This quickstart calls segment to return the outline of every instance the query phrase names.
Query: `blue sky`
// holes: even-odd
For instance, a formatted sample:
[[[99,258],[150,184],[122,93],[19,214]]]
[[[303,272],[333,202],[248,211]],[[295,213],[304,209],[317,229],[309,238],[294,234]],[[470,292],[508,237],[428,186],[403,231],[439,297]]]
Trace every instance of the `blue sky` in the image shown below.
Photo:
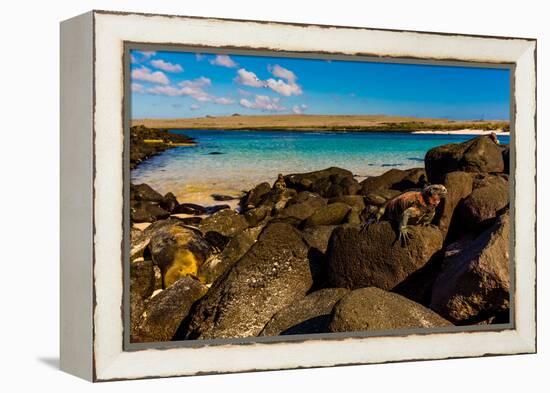
[[[217,116],[234,114],[380,114],[459,119],[509,119],[510,101],[509,69],[500,69],[402,64],[351,61],[319,60],[240,55],[223,55],[160,51],[133,51],[131,52],[132,118],[163,118]]]

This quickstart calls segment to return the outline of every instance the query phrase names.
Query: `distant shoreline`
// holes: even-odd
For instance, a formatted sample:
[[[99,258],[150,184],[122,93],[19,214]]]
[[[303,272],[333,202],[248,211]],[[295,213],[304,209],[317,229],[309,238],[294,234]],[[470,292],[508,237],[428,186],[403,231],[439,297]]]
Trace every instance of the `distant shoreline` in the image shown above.
[[[343,132],[393,132],[410,133],[417,132],[434,133],[470,130],[478,130],[477,135],[486,132],[508,133],[509,121],[494,120],[456,121],[452,120],[380,115],[268,115],[246,116],[236,114],[232,116],[170,119],[133,119],[132,126],[140,125],[152,128],[174,130],[179,129],[186,130],[217,130],[240,131],[250,130],[257,131],[297,131],[310,132],[314,131]]]

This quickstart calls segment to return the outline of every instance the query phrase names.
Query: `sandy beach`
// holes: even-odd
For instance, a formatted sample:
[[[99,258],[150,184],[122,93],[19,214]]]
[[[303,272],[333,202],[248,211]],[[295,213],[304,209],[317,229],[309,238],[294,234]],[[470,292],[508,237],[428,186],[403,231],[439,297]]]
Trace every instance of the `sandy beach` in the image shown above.
[[[416,134],[423,134],[446,135],[474,135],[472,136],[481,135],[486,135],[490,134],[494,132],[498,135],[502,135],[509,136],[511,132],[500,130],[492,130],[470,129],[463,129],[459,130],[448,131],[434,130],[429,130],[415,131],[411,133]]]

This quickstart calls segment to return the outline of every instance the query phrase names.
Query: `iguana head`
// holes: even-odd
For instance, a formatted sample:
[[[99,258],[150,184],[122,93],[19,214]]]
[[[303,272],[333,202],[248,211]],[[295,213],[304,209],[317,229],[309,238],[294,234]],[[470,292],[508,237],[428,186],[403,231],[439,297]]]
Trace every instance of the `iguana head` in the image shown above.
[[[436,207],[439,203],[441,198],[445,197],[447,193],[446,187],[440,184],[436,184],[434,185],[428,185],[422,190],[422,194],[427,203]]]

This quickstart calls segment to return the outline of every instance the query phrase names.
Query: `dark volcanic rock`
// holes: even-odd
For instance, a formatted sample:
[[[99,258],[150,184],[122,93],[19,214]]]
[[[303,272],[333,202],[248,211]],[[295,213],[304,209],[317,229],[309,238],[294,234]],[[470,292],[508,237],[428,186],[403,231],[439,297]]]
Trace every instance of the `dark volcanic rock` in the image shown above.
[[[217,194],[212,194],[211,197],[216,201],[228,201],[232,200],[239,199],[238,197],[234,197],[229,195]]]
[[[137,223],[148,222],[152,222],[168,218],[170,215],[170,213],[159,206],[156,202],[142,201],[131,201],[130,206],[130,214],[132,222]]]
[[[175,147],[182,143],[189,144],[195,143],[193,139],[187,136],[158,129],[148,128],[141,125],[130,127],[130,168],[133,169],[141,162],[168,149]]]
[[[276,218],[281,219],[288,219],[287,222],[297,224],[306,219],[316,212],[320,208],[326,205],[326,200],[320,197],[319,195],[305,191],[300,193],[293,198],[289,200],[286,207],[277,213]]]
[[[371,176],[364,180],[360,183],[361,189],[359,194],[367,196],[367,195],[373,193],[377,194],[381,192],[381,190],[388,189],[394,189],[400,191],[407,190],[413,188],[418,188],[422,186],[425,180],[425,173],[423,169],[419,168],[415,168],[407,170],[392,169],[378,176]]]
[[[333,225],[342,223],[350,210],[350,206],[344,203],[338,202],[322,207],[315,211],[315,213],[308,217],[304,224],[307,228],[309,226],[328,225]]]
[[[297,195],[296,191],[292,189],[287,189],[279,190],[281,189],[276,189],[263,196],[260,206],[268,206],[272,208],[274,213],[278,212],[285,208],[288,202]]]
[[[306,203],[310,205],[315,208],[321,207],[327,204],[327,200],[323,198],[318,194],[312,192],[306,191],[302,191],[288,201],[287,207],[298,204]]]
[[[141,261],[135,261],[130,264],[130,290],[131,296],[136,296],[143,300],[149,297],[153,292],[155,284],[155,276],[153,266],[153,262],[150,260],[145,260]]]
[[[328,202],[329,204],[341,202],[339,203],[345,203],[360,214],[365,207],[364,197],[360,195],[346,195],[338,197],[330,198]]]
[[[244,216],[239,214],[232,210],[223,210],[203,219],[199,228],[204,233],[211,232],[217,232],[225,236],[230,237],[243,230],[248,227],[248,223]]]
[[[272,208],[269,206],[259,206],[261,207],[251,209],[246,211],[243,215],[250,226],[255,226],[261,223],[262,221],[270,216]]]
[[[326,253],[327,246],[331,235],[333,231],[336,227],[335,225],[322,225],[318,226],[312,226],[308,227],[303,230],[303,239],[309,246],[318,250],[322,253]]]
[[[191,316],[187,329],[186,339],[231,338],[257,336],[274,314],[305,296],[312,284],[312,279],[309,262],[307,256],[308,248],[301,238],[301,234],[293,226],[283,223],[275,223],[267,226],[256,243],[231,269],[214,283],[208,293],[198,304]]]
[[[286,185],[299,191],[307,191],[312,190],[313,185],[320,180],[326,179],[330,184],[334,183],[329,178],[334,175],[339,176],[342,178],[350,177],[353,178],[353,174],[349,171],[341,168],[333,167],[329,168],[313,172],[298,174],[291,174],[284,177]],[[318,183],[320,188],[321,183]]]
[[[188,314],[190,309],[194,302],[205,294],[208,288],[198,281],[189,277],[185,277],[180,279],[167,289],[154,296],[145,307],[144,311],[135,334],[132,338],[132,342],[155,342],[170,341],[173,337],[182,321]]]
[[[509,145],[501,145],[502,151],[502,155],[504,163],[504,172],[507,174],[511,173],[510,172],[510,149]]]
[[[355,225],[356,226],[361,224],[362,222],[361,216],[356,210],[352,209],[351,209],[346,216],[345,221],[347,223],[351,225]]]
[[[207,211],[206,207],[199,205],[191,203],[182,203],[175,207],[173,211],[174,214],[183,214],[202,215],[207,213]]]
[[[327,333],[333,307],[336,302],[350,291],[343,288],[327,288],[313,292],[302,299],[297,301],[275,314],[261,332],[259,336],[270,336],[285,335],[304,334]]]
[[[474,181],[474,189],[470,195],[461,203],[460,208],[461,219],[465,226],[473,230],[479,229],[480,225],[483,226],[491,223],[500,211],[508,206],[509,202],[509,187],[507,178],[505,176],[489,175]]]
[[[354,289],[369,286],[375,286],[389,291],[413,273],[424,266],[442,247],[443,237],[440,231],[432,226],[411,226],[411,240],[407,246],[402,245],[397,239],[396,233],[388,221],[383,221],[369,225],[366,229],[361,230],[354,227],[340,227],[335,229],[331,236],[327,250],[327,257],[330,283],[334,286]]]
[[[460,143],[454,143],[436,147],[428,151],[425,158],[425,164],[428,180],[433,184],[442,183],[447,173],[455,171],[473,172],[478,173],[503,172],[505,168],[501,148],[488,136],[480,136],[473,139]]]
[[[232,208],[229,205],[225,204],[221,205],[217,205],[211,206],[206,207],[206,213],[211,215],[219,211],[228,209]]]
[[[161,200],[160,206],[164,209],[169,212],[173,212],[174,210],[178,205],[179,204],[174,194],[170,192],[164,196],[162,202]]]
[[[334,307],[329,328],[331,332],[344,332],[401,329],[443,327],[452,326],[452,324],[430,310],[414,302],[399,295],[374,287],[368,287],[355,290],[344,296]]]
[[[453,322],[459,324],[466,324],[478,322],[509,308],[510,301],[509,242],[510,223],[509,214],[500,216],[495,224],[473,240],[466,240],[452,244],[447,248],[442,270],[433,286],[431,308],[438,313]]]
[[[144,311],[145,305],[145,299],[149,297],[153,292],[155,283],[155,279],[152,261],[148,260],[136,261],[130,264],[130,325],[131,335],[134,336],[137,331],[140,318]]]
[[[130,186],[130,200],[155,202],[160,203],[164,201],[164,197],[147,184],[143,183],[138,185],[132,184]]]
[[[473,178],[472,174],[465,172],[450,172],[445,177],[443,184],[447,190],[447,195],[442,199],[435,217],[433,223],[438,226],[443,233],[447,234],[454,216],[456,207],[467,197],[471,194],[473,185]],[[454,221],[458,221],[456,216]]]
[[[251,209],[258,206],[261,201],[263,197],[271,191],[271,185],[266,182],[257,185],[251,190],[241,199],[239,204],[243,210]]]
[[[256,241],[262,228],[260,227],[244,229],[243,230],[230,239],[226,246],[223,249],[223,251],[214,257],[209,259],[200,267],[198,275],[202,281],[208,284],[213,282],[238,261],[250,248]]]
[[[388,189],[379,189],[381,190],[370,192],[365,195],[365,201],[367,205],[381,206],[391,199],[401,194],[402,192],[398,190]]]
[[[149,245],[149,249],[153,262],[161,269],[164,285],[165,289],[182,277],[187,276],[192,276],[196,277],[200,266],[211,254],[213,250],[210,244],[203,238],[198,230],[194,230],[187,227],[173,225],[163,227],[157,230],[151,235],[151,239]]]

